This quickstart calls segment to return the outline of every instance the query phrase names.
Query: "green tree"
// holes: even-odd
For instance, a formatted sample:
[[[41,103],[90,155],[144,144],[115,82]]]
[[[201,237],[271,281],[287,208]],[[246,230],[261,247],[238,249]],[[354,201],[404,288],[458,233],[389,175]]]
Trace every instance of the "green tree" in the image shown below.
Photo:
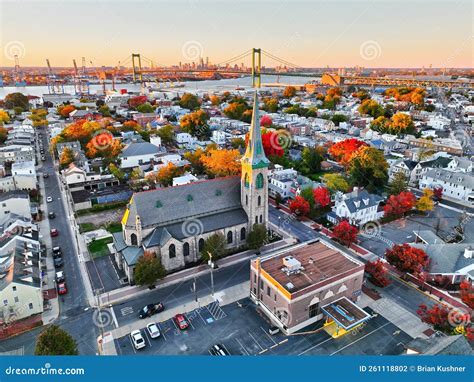
[[[282,197],[280,193],[278,191],[275,196],[275,197],[274,201],[275,199],[276,208],[280,208],[279,207],[283,200],[282,201]]]
[[[188,114],[187,114],[182,117],[180,121],[180,125],[184,132],[186,132],[201,139],[208,139],[211,134],[207,121],[209,120],[208,114],[204,110],[200,109],[196,111]]]
[[[75,159],[75,155],[73,150],[71,148],[67,147],[62,150],[59,160],[61,167],[64,168],[68,166],[72,163],[73,163]]]
[[[375,148],[367,146],[361,146],[351,159],[349,167],[349,177],[352,185],[355,186],[365,187],[371,192],[383,188],[387,181],[388,177],[387,173],[388,165],[384,157],[383,152]]]
[[[231,144],[232,148],[236,149],[245,148],[245,143],[244,139],[240,138],[234,138],[231,140]]]
[[[266,98],[265,100],[264,98],[263,108],[266,112],[271,113],[275,113],[278,111],[279,103],[277,98]]]
[[[303,166],[307,169],[308,174],[313,174],[317,173],[321,171],[321,163],[323,159],[320,149],[316,148],[305,147],[302,152],[301,159],[302,157],[302,162]]]
[[[16,93],[11,93],[6,96],[4,102],[6,108],[8,109],[21,108],[21,112],[29,109],[29,104],[28,97],[23,94],[19,92],[14,92]]]
[[[175,131],[174,126],[170,125],[165,125],[158,130],[156,134],[160,137],[163,145],[169,145],[173,143],[175,139]]]
[[[343,175],[335,173],[329,173],[331,174],[326,174],[322,176],[323,181],[329,189],[333,192],[339,191],[343,192],[347,192],[349,188],[349,185],[346,179]]]
[[[391,181],[389,185],[389,191],[391,195],[397,195],[404,191],[406,191],[408,186],[407,179],[404,173],[402,172],[398,172],[393,175],[393,176]]]
[[[258,251],[264,244],[267,240],[267,230],[265,225],[261,224],[254,224],[247,236],[247,242],[248,246],[250,249],[254,249]]]
[[[377,118],[383,116],[385,112],[384,108],[374,100],[369,99],[365,99],[359,107],[358,110],[360,114],[373,116],[373,118]]]
[[[75,341],[69,333],[55,325],[51,325],[45,330],[41,332],[37,339],[35,350],[35,355],[43,356],[50,355],[78,355],[77,345]]]
[[[347,117],[341,114],[334,114],[331,119],[333,123],[337,126],[342,122],[346,122],[347,121]]]
[[[102,105],[104,106],[99,107],[98,112],[104,117],[111,117],[111,113],[109,107],[106,105]]]
[[[210,236],[205,240],[202,252],[201,252],[203,261],[207,261],[210,259],[209,254],[213,255],[212,256],[212,260],[214,261],[222,257],[226,254],[226,240],[223,234],[217,233]]]
[[[124,179],[125,175],[123,171],[113,163],[110,163],[108,167],[109,170],[111,174],[115,176],[119,181],[122,181]]]
[[[166,275],[166,271],[160,261],[157,257],[153,252],[145,251],[144,255],[138,259],[134,272],[135,281],[137,285],[146,286],[150,286],[154,285],[157,280],[162,278]]]
[[[199,107],[200,106],[200,102],[197,96],[194,95],[189,93],[184,93],[179,102],[179,105],[183,108],[190,109],[188,110],[193,110]]]
[[[236,102],[232,102],[234,103],[230,103],[224,110],[224,113],[228,118],[238,120],[242,120],[244,113],[244,112],[248,110],[248,107],[246,103]]]
[[[154,109],[150,103],[145,103],[136,107],[137,111],[141,113],[153,113],[154,111]]]
[[[302,189],[300,193],[300,196],[306,200],[309,204],[311,212],[312,211],[314,210],[315,202],[313,194],[313,190],[312,187],[307,187],[303,189]]]

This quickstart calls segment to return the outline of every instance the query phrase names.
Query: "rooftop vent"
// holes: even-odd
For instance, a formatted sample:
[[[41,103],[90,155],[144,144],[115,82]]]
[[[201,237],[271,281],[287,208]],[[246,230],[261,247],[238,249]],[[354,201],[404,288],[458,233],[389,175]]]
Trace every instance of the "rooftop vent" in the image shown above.
[[[215,195],[217,196],[221,196],[222,195],[222,191],[218,189],[215,191]]]
[[[292,290],[294,289],[294,285],[290,282],[288,282],[285,286],[287,290],[291,291]]]
[[[472,246],[468,246],[467,248],[466,246],[464,253],[464,257],[468,259],[472,259],[474,254],[474,248]]]
[[[285,268],[285,271],[289,273],[293,273],[299,271],[301,268],[301,262],[296,259],[292,256],[287,256],[283,258],[283,264]]]
[[[163,207],[162,206],[162,205],[161,201],[157,200],[155,206],[157,208]]]
[[[187,196],[187,201],[189,202],[193,201],[193,196],[189,194]]]

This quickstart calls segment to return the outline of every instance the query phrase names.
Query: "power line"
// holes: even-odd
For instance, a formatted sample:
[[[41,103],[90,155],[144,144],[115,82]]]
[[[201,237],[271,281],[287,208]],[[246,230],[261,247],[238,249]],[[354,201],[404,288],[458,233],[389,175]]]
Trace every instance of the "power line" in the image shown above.
[[[301,66],[297,65],[286,60],[280,58],[264,50],[262,50],[262,53],[269,58],[270,58],[282,64],[295,68],[302,68]]]
[[[233,62],[241,59],[251,54],[251,50],[249,50],[244,52],[239,55],[225,61],[221,62],[215,65],[218,66],[219,66],[232,63]]]

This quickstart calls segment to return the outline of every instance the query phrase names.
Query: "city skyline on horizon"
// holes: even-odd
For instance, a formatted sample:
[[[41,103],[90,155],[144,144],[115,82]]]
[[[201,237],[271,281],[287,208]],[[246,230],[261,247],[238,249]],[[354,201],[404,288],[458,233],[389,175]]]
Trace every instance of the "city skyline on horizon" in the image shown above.
[[[422,68],[472,68],[472,4],[466,1],[430,3],[429,7],[420,0],[413,2],[382,1],[377,3],[361,0],[324,3],[320,1],[291,3],[261,1],[254,4],[247,2],[195,1],[158,2],[130,1],[113,3],[109,1],[79,2],[74,0],[65,2],[33,1],[20,3],[8,1],[1,4],[2,22],[1,34],[2,50],[0,67],[14,66],[14,55],[17,54],[23,67],[45,66],[48,57],[53,67],[71,67],[73,58],[79,63],[81,57],[86,57],[87,66],[116,66],[133,52],[151,58],[157,66],[196,62],[208,56],[215,65],[254,47],[263,49],[301,67],[311,67]],[[33,32],[31,28],[18,28],[18,24],[33,25],[39,14],[51,23],[42,22]],[[269,67],[276,66],[277,62],[266,59],[261,64]],[[129,17],[137,8],[141,10],[138,18]],[[250,66],[250,59],[246,59],[245,65]]]

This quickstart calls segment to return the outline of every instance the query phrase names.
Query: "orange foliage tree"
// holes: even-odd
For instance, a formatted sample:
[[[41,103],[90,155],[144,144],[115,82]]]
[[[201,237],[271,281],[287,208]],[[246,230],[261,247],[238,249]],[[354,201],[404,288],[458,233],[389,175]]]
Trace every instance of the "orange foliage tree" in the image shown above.
[[[345,167],[349,165],[350,161],[359,148],[366,145],[365,143],[359,140],[354,138],[350,138],[336,143],[329,148],[328,152],[334,159]]]
[[[112,134],[106,131],[104,131],[96,135],[87,143],[86,148],[86,153],[87,157],[92,158],[100,157],[107,158],[114,158],[118,156],[122,150],[122,146],[121,142],[113,138]]]
[[[240,155],[238,150],[233,149],[229,150],[225,149],[209,149],[206,154],[201,157],[201,161],[205,169],[207,174],[212,177],[220,177],[239,174],[241,169],[240,159]]]

